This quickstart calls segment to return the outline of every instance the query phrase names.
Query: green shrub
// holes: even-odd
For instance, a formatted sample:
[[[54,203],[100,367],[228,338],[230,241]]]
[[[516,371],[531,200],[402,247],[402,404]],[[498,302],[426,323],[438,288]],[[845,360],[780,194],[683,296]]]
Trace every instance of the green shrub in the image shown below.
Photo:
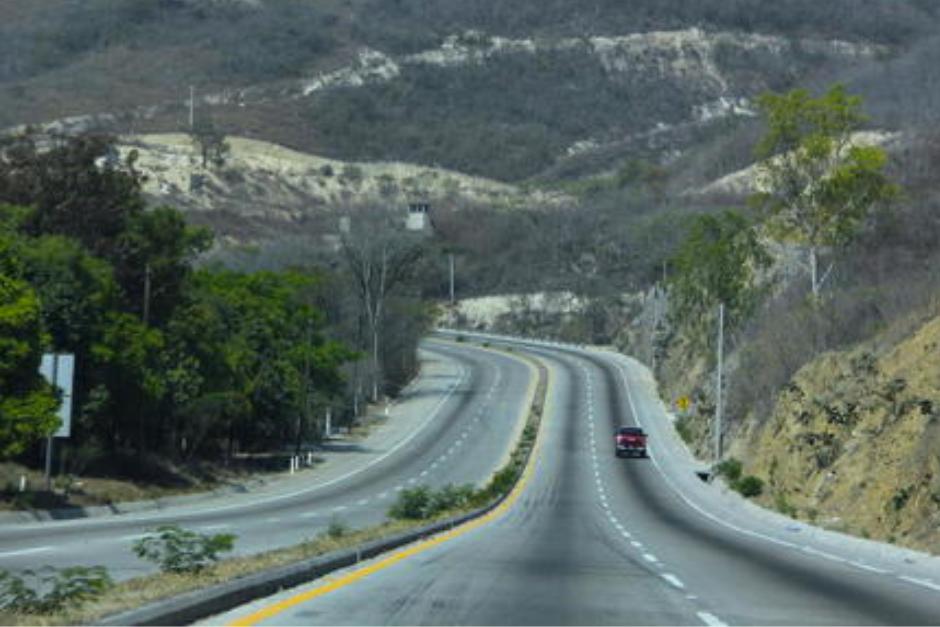
[[[798,513],[797,508],[791,504],[789,502],[784,493],[777,493],[775,496],[775,506],[778,512],[795,519]]]
[[[687,444],[692,444],[694,438],[691,427],[691,419],[687,416],[680,416],[675,422],[675,428],[681,439]]]
[[[0,571],[0,608],[9,611],[31,614],[47,614],[81,606],[85,602],[95,599],[114,585],[104,566],[83,567],[77,566],[58,570],[49,566],[38,570],[25,570],[19,576],[5,571]]]
[[[734,489],[736,490],[745,497],[750,498],[758,496],[762,494],[764,484],[763,480],[758,477],[749,474],[733,484]]]
[[[389,516],[398,519],[423,520],[432,518],[444,512],[464,508],[476,504],[478,500],[478,494],[472,485],[466,484],[460,486],[448,485],[436,491],[426,486],[421,486],[400,492],[397,502],[389,509]]]
[[[743,467],[741,462],[734,458],[730,458],[719,463],[716,467],[716,473],[728,479],[732,484],[740,479]]]
[[[156,529],[155,533],[136,541],[132,548],[138,557],[158,564],[163,572],[183,573],[198,572],[218,560],[218,553],[232,551],[236,536],[232,534],[221,534],[211,535],[185,530],[177,526],[161,526]]]
[[[905,507],[909,500],[912,493],[912,486],[911,487],[898,489],[892,497],[891,502],[894,511],[899,511]]]
[[[475,492],[473,485],[466,484],[460,486],[448,485],[436,492],[432,494],[430,508],[432,516],[445,511],[465,508],[472,502]]]
[[[520,470],[516,464],[510,464],[494,474],[484,491],[489,497],[493,498],[507,494],[511,490],[519,476]]]
[[[397,501],[393,504],[389,510],[389,517],[397,519],[401,519],[418,520],[425,519],[430,517],[430,509],[432,497],[431,490],[426,486],[420,486],[410,489],[406,489],[399,493]]]
[[[326,532],[327,536],[334,539],[339,539],[345,536],[349,533],[349,527],[340,519],[336,517],[333,517],[330,522]]]

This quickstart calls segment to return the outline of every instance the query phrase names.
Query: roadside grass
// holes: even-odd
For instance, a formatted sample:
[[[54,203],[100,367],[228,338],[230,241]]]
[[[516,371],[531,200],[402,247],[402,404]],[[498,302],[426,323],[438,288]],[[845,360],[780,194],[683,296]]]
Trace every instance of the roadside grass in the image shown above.
[[[547,387],[547,376],[545,367],[534,362],[539,373],[535,395],[526,418],[526,423],[506,465],[495,473],[484,488],[475,491],[470,499],[458,499],[460,506],[435,513],[432,517],[416,520],[390,520],[376,526],[357,530],[348,529],[339,519],[332,519],[329,528],[315,538],[294,546],[252,555],[223,560],[196,573],[158,573],[119,582],[98,598],[72,610],[49,614],[22,614],[0,611],[0,625],[33,625],[37,626],[95,624],[104,618],[157,601],[230,581],[256,573],[284,566],[385,538],[452,517],[460,516],[506,495],[513,489],[527,464],[535,444],[543,412]]]
[[[64,625],[93,624],[103,618],[156,601],[236,579],[262,571],[284,566],[386,537],[424,525],[428,521],[392,521],[377,526],[347,532],[340,536],[324,534],[295,546],[253,555],[226,559],[197,573],[157,573],[120,582],[99,598],[77,609],[53,614],[19,614],[0,612],[0,625]],[[464,512],[447,512],[437,518],[441,519]]]

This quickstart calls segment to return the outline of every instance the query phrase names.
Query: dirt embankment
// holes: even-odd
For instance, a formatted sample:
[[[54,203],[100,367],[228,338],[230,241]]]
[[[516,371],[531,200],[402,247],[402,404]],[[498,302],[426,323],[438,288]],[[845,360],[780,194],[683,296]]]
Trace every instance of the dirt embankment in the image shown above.
[[[880,351],[873,342],[845,352],[827,353],[803,367],[778,397],[773,414],[761,424],[754,422],[733,447],[745,462],[746,470],[767,480],[769,489],[765,502],[792,515],[861,535],[940,553],[940,318],[934,318],[904,340]]]

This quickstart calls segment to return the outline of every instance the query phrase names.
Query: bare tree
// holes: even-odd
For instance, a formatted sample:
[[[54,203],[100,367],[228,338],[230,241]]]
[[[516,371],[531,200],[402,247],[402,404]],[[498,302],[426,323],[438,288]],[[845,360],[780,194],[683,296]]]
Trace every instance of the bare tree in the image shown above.
[[[370,206],[356,208],[349,211],[349,229],[342,234],[341,242],[344,259],[355,283],[357,294],[368,329],[372,364],[372,400],[377,402],[382,371],[380,357],[382,321],[386,313],[388,297],[405,286],[424,254],[423,236],[405,230],[403,217],[392,210]]]

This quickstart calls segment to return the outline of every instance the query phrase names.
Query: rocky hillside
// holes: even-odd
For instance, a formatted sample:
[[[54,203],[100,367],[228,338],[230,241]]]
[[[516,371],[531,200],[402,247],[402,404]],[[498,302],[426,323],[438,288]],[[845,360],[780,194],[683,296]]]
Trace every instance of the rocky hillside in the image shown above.
[[[735,444],[734,453],[745,461],[747,471],[766,479],[769,489],[765,503],[798,517],[868,536],[940,553],[940,339],[940,318],[934,318],[902,341],[885,346],[874,340],[849,351],[824,354],[801,369],[778,399],[772,414],[763,424],[752,423]]]
[[[120,147],[124,159],[133,151],[137,154],[135,167],[146,176],[144,188],[155,204],[169,204],[189,211],[194,220],[211,225],[222,240],[239,244],[274,238],[286,233],[316,235],[319,228],[331,233],[337,226],[320,224],[325,215],[346,206],[388,203],[405,211],[411,202],[428,202],[438,207],[464,203],[478,203],[493,207],[550,206],[565,201],[563,195],[521,190],[515,186],[442,169],[399,163],[361,163],[340,161],[298,152],[267,142],[234,137],[225,139],[228,148],[221,163],[209,163],[204,166],[199,152],[187,134],[139,135],[123,138]]]

